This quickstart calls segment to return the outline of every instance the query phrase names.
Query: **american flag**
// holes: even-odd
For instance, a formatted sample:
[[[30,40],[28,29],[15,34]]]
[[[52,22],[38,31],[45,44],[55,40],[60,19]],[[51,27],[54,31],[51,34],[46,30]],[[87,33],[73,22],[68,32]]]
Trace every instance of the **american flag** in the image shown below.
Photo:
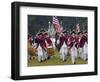
[[[53,18],[52,22],[56,30],[56,32],[61,32],[62,30],[61,26],[57,17],[55,16],[53,16]]]

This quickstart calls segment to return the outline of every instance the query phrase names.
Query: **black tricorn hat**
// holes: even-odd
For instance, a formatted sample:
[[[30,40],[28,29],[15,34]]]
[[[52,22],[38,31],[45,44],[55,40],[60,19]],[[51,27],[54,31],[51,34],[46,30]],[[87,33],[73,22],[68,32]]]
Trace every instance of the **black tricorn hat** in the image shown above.
[[[43,34],[41,33],[41,31],[39,34],[38,32],[38,36]]]
[[[78,36],[80,33],[82,32],[78,32]]]
[[[49,35],[47,34],[49,33],[45,32],[46,35]]]
[[[31,34],[28,34],[28,37],[31,37]]]
[[[43,29],[41,29],[40,32],[45,32],[45,30]]]
[[[77,35],[82,34],[84,33],[81,31],[77,33],[79,34]]]
[[[67,33],[66,29],[64,32],[63,30],[63,33]]]
[[[28,38],[32,37],[32,35],[30,34],[28,34]]]
[[[87,33],[87,31],[84,31],[84,33]]]
[[[72,31],[71,34],[72,36],[72,34],[76,34],[75,31]]]

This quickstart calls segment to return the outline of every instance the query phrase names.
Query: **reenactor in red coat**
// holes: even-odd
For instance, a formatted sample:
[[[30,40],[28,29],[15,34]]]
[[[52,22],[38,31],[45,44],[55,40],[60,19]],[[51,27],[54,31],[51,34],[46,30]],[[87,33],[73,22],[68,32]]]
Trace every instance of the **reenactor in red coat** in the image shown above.
[[[34,43],[37,43],[38,45],[39,37],[37,33],[36,36],[34,38]]]
[[[40,38],[41,40],[41,44],[43,51],[44,55],[44,59],[48,59],[47,48],[47,43],[46,39],[47,33],[46,34],[45,30],[40,31],[42,32],[42,34]]]
[[[69,40],[70,38],[70,50],[73,46],[74,44],[76,48],[77,46],[76,47],[77,40],[76,33],[73,31],[71,34]]]
[[[38,36],[38,40],[37,38],[38,42],[37,46],[36,50],[37,48],[37,53],[38,61],[40,62],[45,60],[44,53],[44,51],[42,47],[43,45],[41,38],[42,37],[42,33],[39,33]]]
[[[84,44],[85,44],[86,38],[82,33],[80,36],[80,38],[79,47],[82,48],[83,48]]]
[[[39,35],[37,33],[34,37],[34,46],[36,49],[39,43]]]
[[[87,36],[83,35],[85,34],[81,32],[79,34],[79,50],[80,58],[84,60],[86,59],[86,55],[83,53],[87,53],[87,46],[86,48],[87,44],[88,40],[87,41]]]
[[[67,31],[64,31],[64,32],[60,34],[60,36],[59,40],[60,40],[59,46],[61,49],[61,47],[65,41],[67,47],[68,45],[68,36]]]
[[[37,47],[38,47],[39,43],[42,48],[42,43],[41,36],[42,38],[42,33],[38,33],[38,34],[35,38],[35,43],[37,43]]]
[[[65,40],[64,34],[62,33],[61,32],[60,36],[59,40],[60,39],[59,47],[60,49],[63,44]]]
[[[76,63],[77,53],[78,55],[77,50],[77,43],[76,34],[73,30],[70,36],[70,50],[72,63],[75,64]]]
[[[67,47],[68,40],[68,36],[66,31],[65,30],[62,34],[61,32],[60,39],[60,58],[64,61],[65,61],[67,56],[68,50],[68,45]]]
[[[41,43],[42,48],[46,51],[46,34],[43,30],[41,37],[40,37],[42,44]]]
[[[80,32],[79,35],[79,47],[83,48],[82,47],[84,46],[85,42],[88,42],[87,36],[85,35],[85,31],[84,33]]]

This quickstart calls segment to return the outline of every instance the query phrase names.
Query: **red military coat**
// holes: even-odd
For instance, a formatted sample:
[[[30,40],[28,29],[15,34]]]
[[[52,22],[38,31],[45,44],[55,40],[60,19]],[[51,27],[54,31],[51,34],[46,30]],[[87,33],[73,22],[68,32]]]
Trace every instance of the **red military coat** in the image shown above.
[[[38,44],[39,42],[39,37],[37,36],[34,37],[34,42]]]
[[[61,35],[60,39],[59,47],[60,49],[63,44],[65,40],[65,38],[66,37],[62,36]]]
[[[77,35],[76,40],[76,47],[79,48],[79,39],[80,39]]]
[[[48,46],[52,46],[52,42],[50,38],[50,36],[46,38],[46,40],[48,44]]]
[[[66,34],[65,36],[61,36],[60,39],[59,49],[60,47],[61,49],[62,44],[63,46],[64,41],[68,47],[68,35]]]
[[[75,36],[74,38],[71,34],[70,39],[70,48],[72,48],[74,43],[77,43],[77,40]],[[76,45],[75,44],[75,46],[76,46]]]
[[[80,40],[79,45],[80,48],[84,48],[83,47],[85,43],[86,41],[87,43],[87,37],[83,35]]]
[[[65,42],[68,47],[68,34],[66,34],[65,37]]]

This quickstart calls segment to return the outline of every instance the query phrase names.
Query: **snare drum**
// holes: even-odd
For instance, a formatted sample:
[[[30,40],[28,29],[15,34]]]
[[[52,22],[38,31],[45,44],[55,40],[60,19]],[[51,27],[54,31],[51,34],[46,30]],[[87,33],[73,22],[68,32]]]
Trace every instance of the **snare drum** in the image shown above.
[[[47,50],[48,55],[50,56],[54,55],[54,49],[50,47],[48,47]]]
[[[37,52],[36,48],[33,48],[32,45],[28,44],[28,54],[31,56],[36,56],[36,52]]]

